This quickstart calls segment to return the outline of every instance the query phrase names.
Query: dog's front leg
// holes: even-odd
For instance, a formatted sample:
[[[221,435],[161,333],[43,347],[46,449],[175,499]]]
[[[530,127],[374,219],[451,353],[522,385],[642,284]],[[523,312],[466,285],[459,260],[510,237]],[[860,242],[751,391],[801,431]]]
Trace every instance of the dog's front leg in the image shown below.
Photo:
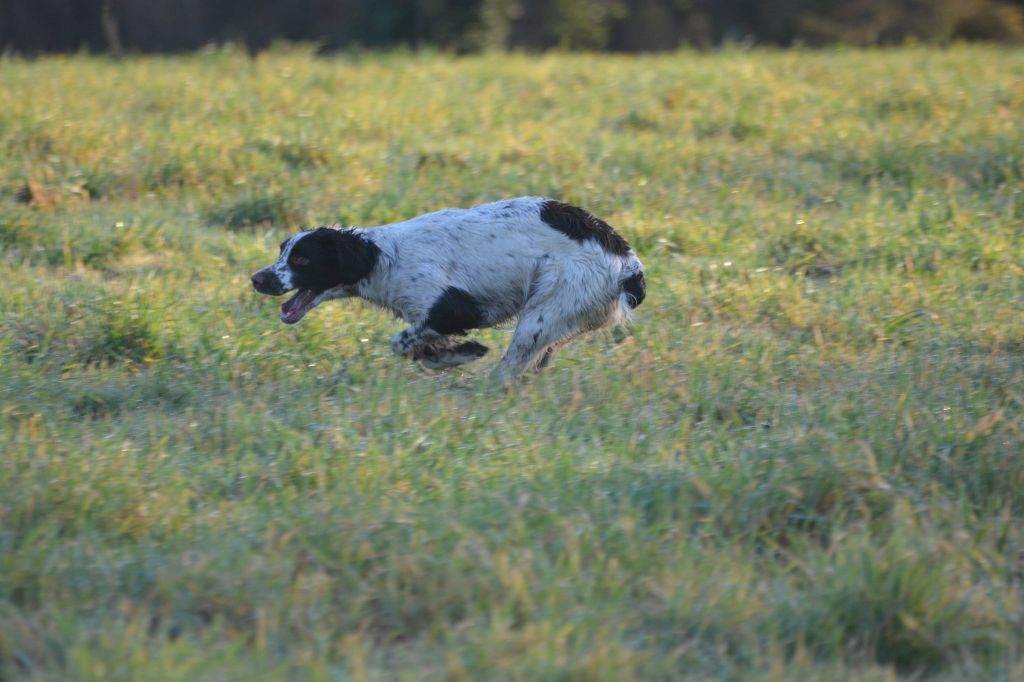
[[[441,339],[442,335],[423,323],[418,323],[392,336],[391,346],[394,353],[402,357],[416,356],[419,350],[428,345]]]
[[[395,354],[421,362],[423,366],[432,369],[443,369],[471,362],[482,357],[488,352],[488,348],[479,342],[471,340],[460,341],[449,335],[440,334],[431,328],[420,325],[415,325],[395,335],[392,339],[392,348]]]

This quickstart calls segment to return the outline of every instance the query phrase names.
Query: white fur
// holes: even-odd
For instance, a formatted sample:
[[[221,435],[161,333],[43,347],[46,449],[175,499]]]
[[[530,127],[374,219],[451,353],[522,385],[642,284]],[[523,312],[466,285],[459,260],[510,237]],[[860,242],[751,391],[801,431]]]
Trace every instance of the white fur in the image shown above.
[[[277,262],[272,266],[272,270],[278,278],[287,291],[293,288],[292,274],[288,264],[289,258],[294,245],[310,231],[303,231],[289,238],[284,244]]]

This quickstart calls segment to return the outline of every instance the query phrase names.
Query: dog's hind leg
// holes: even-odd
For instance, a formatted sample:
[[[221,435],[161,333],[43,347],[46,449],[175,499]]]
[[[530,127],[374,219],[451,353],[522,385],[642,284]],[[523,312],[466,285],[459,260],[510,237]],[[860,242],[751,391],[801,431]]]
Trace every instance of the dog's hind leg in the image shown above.
[[[532,367],[544,368],[554,353],[572,338],[590,328],[585,322],[586,318],[566,317],[558,299],[549,299],[539,304],[530,307],[521,314],[508,349],[495,371],[496,375],[504,381],[514,380],[526,370]]]
[[[533,368],[537,373],[547,368],[556,353],[570,341],[570,338],[566,338],[553,343],[546,348],[540,356]]]
[[[567,305],[565,300],[557,296],[547,296],[534,303],[529,303],[521,314],[508,349],[495,371],[496,375],[504,381],[510,381],[519,377],[523,372],[532,367],[540,371],[546,367],[555,353],[575,337],[610,324],[617,303],[615,299],[607,301],[586,301],[587,305]]]

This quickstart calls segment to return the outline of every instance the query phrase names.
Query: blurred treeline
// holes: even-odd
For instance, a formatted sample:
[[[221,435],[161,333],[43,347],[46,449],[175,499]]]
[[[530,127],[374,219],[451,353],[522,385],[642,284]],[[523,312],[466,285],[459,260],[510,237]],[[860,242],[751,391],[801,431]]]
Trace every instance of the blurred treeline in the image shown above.
[[[316,42],[325,50],[398,46],[427,47],[467,52],[491,49],[542,49],[553,48],[634,51],[670,49],[681,46],[710,47],[728,42],[748,42],[778,45],[889,44],[915,40],[940,42],[959,39],[1019,42],[1024,39],[1024,0],[3,0],[0,4],[0,47],[24,53],[79,50],[144,52],[189,50],[209,44],[239,42],[256,51],[278,41]]]

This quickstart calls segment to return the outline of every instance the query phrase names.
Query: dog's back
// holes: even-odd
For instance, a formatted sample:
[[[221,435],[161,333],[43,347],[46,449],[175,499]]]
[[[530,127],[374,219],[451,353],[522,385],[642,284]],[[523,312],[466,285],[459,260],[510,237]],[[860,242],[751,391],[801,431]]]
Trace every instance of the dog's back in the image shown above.
[[[644,298],[643,267],[628,245],[610,226],[580,209],[545,198],[526,197],[480,205],[469,209],[449,209],[419,216],[408,221],[366,231],[368,236],[386,252],[394,253],[397,261],[389,287],[407,301],[419,301],[421,306],[428,307],[442,290],[455,286],[492,308],[486,318],[493,325],[517,314],[524,303],[541,289],[559,287],[568,307],[586,308],[595,296],[612,301],[625,291],[629,296],[627,309],[636,307]],[[572,299],[584,298],[573,305]]]

